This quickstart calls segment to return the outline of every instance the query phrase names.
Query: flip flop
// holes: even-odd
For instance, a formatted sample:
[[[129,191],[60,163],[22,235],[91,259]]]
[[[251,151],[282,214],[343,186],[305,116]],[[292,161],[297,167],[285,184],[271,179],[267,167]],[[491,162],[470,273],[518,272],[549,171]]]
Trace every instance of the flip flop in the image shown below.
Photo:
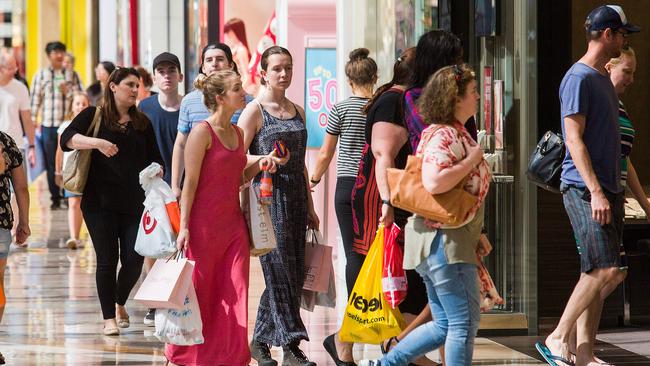
[[[535,345],[537,350],[542,356],[547,363],[552,366],[560,366],[554,361],[558,361],[570,366],[576,366],[573,362],[562,357],[553,355],[546,345],[543,343],[538,341]]]

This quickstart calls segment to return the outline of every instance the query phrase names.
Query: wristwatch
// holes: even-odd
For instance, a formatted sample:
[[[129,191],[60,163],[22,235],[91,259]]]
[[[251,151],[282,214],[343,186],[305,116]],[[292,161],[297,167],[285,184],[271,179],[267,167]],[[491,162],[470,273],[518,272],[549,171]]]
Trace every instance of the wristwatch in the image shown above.
[[[388,205],[389,207],[393,207],[390,201],[391,200],[383,199],[382,200],[382,204]]]

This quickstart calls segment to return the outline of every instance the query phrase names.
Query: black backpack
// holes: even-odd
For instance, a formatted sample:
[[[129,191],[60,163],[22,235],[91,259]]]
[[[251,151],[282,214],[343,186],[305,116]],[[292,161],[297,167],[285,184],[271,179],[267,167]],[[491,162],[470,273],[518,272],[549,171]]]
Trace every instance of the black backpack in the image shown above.
[[[547,131],[538,143],[535,149],[529,159],[527,170],[527,178],[533,183],[551,192],[560,193],[560,178],[562,170],[562,164],[565,153],[565,145],[561,134],[557,134],[551,131]]]

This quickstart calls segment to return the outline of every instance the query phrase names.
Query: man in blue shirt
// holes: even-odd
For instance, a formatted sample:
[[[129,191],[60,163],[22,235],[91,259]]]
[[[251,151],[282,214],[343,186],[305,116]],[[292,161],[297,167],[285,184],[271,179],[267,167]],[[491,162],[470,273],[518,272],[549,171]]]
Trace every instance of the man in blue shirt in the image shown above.
[[[184,169],[184,152],[186,143],[191,129],[197,124],[203,121],[211,115],[203,101],[203,91],[198,88],[185,96],[180,107],[178,126],[173,155],[171,187],[177,197],[180,198],[181,192],[182,180]],[[220,43],[209,44],[203,48],[201,55],[201,61],[199,78],[205,78],[221,70],[232,70],[238,72],[235,62],[233,61],[231,49],[226,44]],[[241,114],[242,110],[238,110],[233,115],[231,119],[231,124],[236,124]],[[246,103],[250,102],[253,98],[247,94]],[[195,86],[199,84],[195,82]]]
[[[557,327],[548,337],[544,343],[538,342],[535,347],[550,364],[565,365],[598,365],[600,360],[594,356],[593,346],[604,300],[625,277],[625,272],[620,269],[620,252],[624,215],[624,193],[620,183],[620,136],[618,124],[618,99],[605,67],[610,58],[618,57],[625,46],[628,34],[638,32],[640,28],[628,23],[622,7],[608,5],[596,8],[588,15],[585,25],[588,42],[588,52],[569,69],[560,85],[560,94],[562,126],[567,148],[561,179],[561,188],[565,208],[570,219],[576,239],[580,245],[581,276],[568,302]],[[574,328],[578,339],[572,339]]]
[[[155,133],[158,145],[164,164],[164,174],[163,179],[169,184],[171,184],[171,166],[172,154],[177,132],[180,108],[182,97],[178,91],[178,86],[183,80],[179,59],[174,55],[168,52],[164,52],[154,58],[153,65],[154,84],[159,88],[159,94],[153,95],[141,101],[138,108],[147,115],[151,122]]]

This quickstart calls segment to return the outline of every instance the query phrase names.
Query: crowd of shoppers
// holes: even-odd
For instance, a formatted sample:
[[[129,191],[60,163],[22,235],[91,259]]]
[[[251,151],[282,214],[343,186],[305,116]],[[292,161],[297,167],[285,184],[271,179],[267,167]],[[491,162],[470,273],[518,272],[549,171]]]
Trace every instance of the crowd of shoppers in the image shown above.
[[[176,247],[196,263],[192,279],[201,313],[204,343],[192,346],[166,345],[165,354],[170,365],[247,365],[252,357],[261,366],[276,366],[270,347],[283,347],[283,366],[315,366],[300,344],[311,339],[299,312],[304,281],[306,230],[320,228],[310,191],[319,184],[338,148],[335,205],[346,261],[346,293],[349,297],[379,226],[395,224],[404,229],[397,243],[404,248],[408,293],[399,307],[407,323],[402,333],[380,343],[384,358],[360,361],[360,365],[435,365],[423,355],[439,347],[445,365],[470,365],[479,321],[478,255],[487,255],[492,248],[483,233],[484,203],[492,176],[477,140],[475,117],[479,99],[476,75],[464,62],[461,40],[449,31],[436,30],[423,34],[416,47],[405,50],[394,63],[392,81],[374,90],[379,73],[368,48],[353,49],[344,68],[353,96],[334,105],[329,114],[325,139],[311,175],[305,163],[307,136],[305,110],[286,96],[293,79],[293,57],[288,49],[276,45],[264,50],[260,60],[262,86],[256,98],[248,95],[238,69],[242,55],[221,42],[202,48],[200,74],[194,82],[195,90],[182,97],[178,88],[184,77],[178,57],[165,51],[154,58],[151,70],[117,66],[105,60],[95,68],[97,82],[84,91],[74,68],[74,58],[59,41],[46,44],[49,66],[35,73],[31,91],[15,79],[16,61],[9,49],[0,49],[0,194],[0,270],[4,269],[11,239],[21,246],[29,235],[26,163],[34,164],[35,122],[38,116],[52,210],[67,199],[70,237],[66,244],[72,250],[79,246],[82,221],[86,223],[97,258],[96,285],[104,324],[103,335],[114,336],[131,324],[125,304],[143,269],[150,270],[154,260],[140,256],[134,249],[144,198],[138,173],[155,161],[163,167],[159,173],[180,201],[181,217]],[[557,328],[537,348],[549,364],[582,365],[605,362],[594,356],[593,345],[603,301],[626,275],[620,251],[623,216],[623,190],[627,185],[647,213],[650,207],[629,157],[636,132],[619,97],[632,82],[637,59],[626,43],[627,34],[641,30],[628,23],[620,6],[602,6],[589,13],[586,24],[588,52],[568,71],[560,87],[563,132],[566,137],[567,151],[563,166],[561,190],[580,253],[582,274]],[[388,168],[404,168],[410,154],[422,159],[421,182],[429,194],[443,194],[458,185],[477,200],[460,226],[448,226],[391,206]],[[268,207],[277,247],[260,257],[265,282],[256,317],[252,340],[248,340],[248,292],[251,237],[238,197],[243,186],[260,189],[262,169],[271,174],[272,200]],[[84,192],[62,192],[62,172],[71,150],[92,150],[90,167]],[[326,337],[322,345],[337,366],[355,366],[351,343],[342,342],[337,332]],[[239,32],[234,20],[229,26],[231,45]],[[3,280],[0,276],[0,320],[4,309]],[[89,136],[87,132],[94,122],[100,123],[97,136]],[[144,324],[154,324],[155,309],[149,309]],[[16,209],[10,205],[11,191],[15,194]]]

